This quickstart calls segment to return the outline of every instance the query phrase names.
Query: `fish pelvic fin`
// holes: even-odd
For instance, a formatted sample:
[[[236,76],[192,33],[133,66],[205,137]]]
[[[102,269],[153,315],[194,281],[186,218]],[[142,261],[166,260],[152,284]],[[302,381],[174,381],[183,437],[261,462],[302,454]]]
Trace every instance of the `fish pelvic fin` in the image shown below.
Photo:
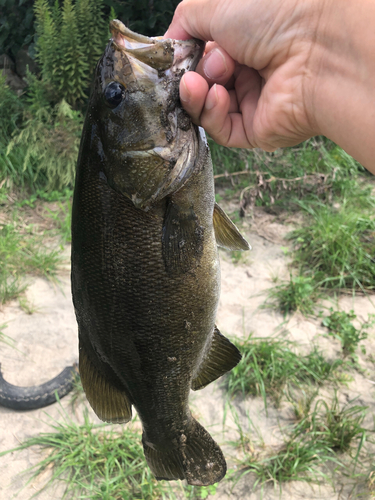
[[[203,388],[236,366],[242,357],[240,351],[224,336],[223,336],[215,325],[211,346],[198,369],[198,371],[192,381],[191,386],[192,390],[198,390]]]
[[[220,448],[203,426],[202,426],[194,419],[192,419],[191,427],[187,433],[180,435],[180,447],[160,451],[150,443],[147,442],[147,436],[142,438],[145,456],[148,464],[152,472],[155,476],[157,480],[168,480],[185,479],[189,485],[206,486],[214,484],[218,482],[225,476],[227,468],[226,461]]]
[[[111,423],[125,423],[131,420],[132,414],[131,405],[125,393],[106,380],[106,379],[91,362],[85,352],[84,348],[80,345],[79,354],[79,369],[82,385],[88,400],[92,408],[98,417],[103,421]]]
[[[218,246],[231,250],[249,250],[252,248],[241,234],[236,226],[216,202],[215,204],[213,215],[213,222],[216,240]]]

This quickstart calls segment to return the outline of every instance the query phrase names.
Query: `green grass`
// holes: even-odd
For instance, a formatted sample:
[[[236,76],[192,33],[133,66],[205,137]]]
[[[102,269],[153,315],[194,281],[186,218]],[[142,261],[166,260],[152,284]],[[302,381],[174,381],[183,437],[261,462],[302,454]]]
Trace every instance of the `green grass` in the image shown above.
[[[22,278],[26,274],[40,275],[47,277],[54,277],[61,261],[60,253],[60,249],[47,249],[42,235],[36,233],[32,225],[22,227],[16,222],[5,224],[0,224],[0,261],[2,265],[0,276],[0,303],[4,303],[16,297],[25,290],[27,286]]]
[[[240,462],[237,477],[250,473],[255,474],[255,482],[254,487],[261,487],[270,482],[281,487],[281,483],[294,480],[310,482],[333,482],[326,464],[333,463],[336,469],[344,470],[347,475],[353,473],[359,462],[361,453],[367,455],[364,445],[368,434],[372,432],[362,426],[368,407],[353,404],[354,400],[344,405],[339,404],[336,391],[331,402],[319,399],[314,406],[297,424],[282,430],[285,441],[280,447],[267,447],[261,438],[260,451],[256,451],[257,446],[244,432],[236,420],[240,436],[239,442],[245,457]]]
[[[0,325],[0,343],[2,343],[14,348],[15,348],[15,343],[13,339],[5,334],[4,333],[3,331],[6,327],[7,329],[7,324],[4,324]]]
[[[265,308],[271,308],[279,310],[282,314],[286,315],[298,311],[307,316],[313,314],[316,306],[316,302],[319,296],[321,295],[317,284],[312,277],[304,276],[300,275],[294,276],[291,273],[289,281],[284,280],[267,291],[268,296],[262,307]]]
[[[322,325],[328,328],[328,333],[336,338],[341,342],[343,355],[345,357],[350,356],[354,356],[360,342],[368,337],[368,332],[366,331],[375,324],[375,315],[368,314],[368,321],[362,323],[358,329],[353,325],[352,320],[356,320],[357,317],[352,309],[348,314],[344,311],[334,311],[330,307],[330,314],[322,319]],[[364,355],[366,352],[365,347],[361,345],[361,350]]]
[[[133,426],[125,426],[119,431],[108,430],[108,425],[95,425],[90,422],[86,412],[83,426],[78,425],[65,415],[63,423],[54,422],[50,424],[53,431],[48,433],[42,433],[28,440],[16,449],[0,453],[0,456],[10,452],[36,446],[43,451],[44,458],[35,466],[28,470],[33,474],[29,482],[41,474],[48,468],[52,470],[52,476],[46,486],[50,486],[55,481],[62,481],[66,486],[65,495],[71,499],[110,500],[116,499],[127,500],[142,499],[147,500],[160,499],[169,489],[164,482],[157,482],[150,471],[146,463],[141,442],[141,432]]]
[[[229,373],[226,381],[228,393],[231,397],[238,394],[247,395],[261,395],[267,406],[266,396],[270,396],[278,406],[286,388],[291,385],[300,386],[304,384],[311,385],[319,385],[328,380],[338,379],[339,374],[335,373],[342,364],[341,360],[327,361],[315,345],[308,355],[301,355],[295,352],[293,343],[286,340],[257,338],[250,336],[245,342],[234,342],[242,353],[242,361]]]
[[[338,289],[345,288],[367,291],[375,289],[375,263],[373,250],[375,243],[375,217],[354,209],[346,205],[342,205],[340,209],[336,210],[329,207],[321,206],[314,209],[310,207],[309,212],[311,217],[310,223],[292,232],[289,237],[294,247],[294,265],[300,267],[300,273],[310,278],[321,287]]]
[[[58,202],[58,210],[53,211],[47,208],[48,217],[52,219],[57,230],[57,234],[60,236],[62,244],[66,245],[64,244],[71,242],[71,227],[72,205],[72,200],[70,199],[64,203],[62,202]]]

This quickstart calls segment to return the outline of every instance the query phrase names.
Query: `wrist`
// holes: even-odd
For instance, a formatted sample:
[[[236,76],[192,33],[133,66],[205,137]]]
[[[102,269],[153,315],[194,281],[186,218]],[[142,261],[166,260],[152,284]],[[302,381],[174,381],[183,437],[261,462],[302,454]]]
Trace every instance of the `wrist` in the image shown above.
[[[324,135],[338,144],[375,174],[375,148],[371,130],[375,130],[375,90],[375,59],[374,55],[375,41],[375,5],[372,0],[361,0],[361,2],[337,0],[330,0],[325,2],[314,46],[309,63],[308,77],[306,79],[305,93],[310,123],[316,134]]]

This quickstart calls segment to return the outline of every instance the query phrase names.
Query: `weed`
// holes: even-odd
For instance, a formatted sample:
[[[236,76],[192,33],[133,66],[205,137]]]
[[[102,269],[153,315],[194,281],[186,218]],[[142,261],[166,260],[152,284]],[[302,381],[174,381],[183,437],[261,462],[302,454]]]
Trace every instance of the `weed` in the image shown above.
[[[248,254],[240,250],[231,250],[230,253],[231,259],[233,264],[244,264],[248,262],[248,258],[249,258]]]
[[[217,484],[213,484],[215,485],[203,486],[192,486],[188,485],[184,487],[185,498],[189,499],[195,499],[199,500],[202,499],[206,499],[208,496],[215,495],[217,490]]]
[[[313,409],[308,411],[302,419],[291,429],[289,428],[284,444],[274,451],[265,449],[262,454],[256,453],[254,449],[242,448],[245,456],[240,465],[242,475],[251,472],[256,476],[255,486],[262,486],[269,481],[275,485],[285,481],[302,480],[309,482],[316,482],[319,477],[327,482],[329,478],[324,472],[323,466],[329,461],[339,467],[343,466],[336,454],[347,452],[352,460],[352,464],[355,469],[366,438],[368,430],[362,427],[363,421],[366,415],[367,407],[353,405],[353,400],[340,408],[336,391],[330,406],[322,399],[318,400]],[[245,442],[242,437],[241,442]]]
[[[53,221],[58,230],[63,245],[71,241],[71,225],[72,205],[72,201],[70,200],[65,203],[58,202],[58,211],[53,211],[47,208],[48,217],[50,217]]]
[[[86,400],[85,393],[83,389],[80,377],[78,375],[74,377],[72,390],[70,393],[70,404],[73,410],[76,408],[79,403],[81,403]]]
[[[298,437],[304,435],[308,436],[330,448],[334,452],[351,452],[353,441],[358,441],[355,456],[356,462],[364,443],[366,435],[369,431],[361,426],[366,416],[368,407],[357,405],[353,405],[354,399],[341,407],[338,400],[337,392],[335,392],[330,405],[324,399],[318,399],[312,412],[299,422],[293,432],[293,436]]]
[[[77,111],[75,111],[63,100],[53,108],[40,108],[25,121],[23,129],[18,134],[14,134],[7,148],[7,154],[20,148],[25,153],[21,170],[25,170],[30,163],[36,166],[36,177],[40,171],[47,179],[46,189],[49,190],[62,188],[74,185],[75,167],[79,148],[80,138],[83,121],[82,115]]]
[[[318,393],[318,387],[314,386],[310,386],[294,388],[290,384],[285,392],[287,400],[292,404],[296,420],[300,421],[308,416],[311,410],[312,404]]]
[[[23,281],[17,276],[13,276],[9,274],[3,269],[0,273],[0,303],[3,304],[18,297],[20,294],[26,290],[27,286],[24,281]]]
[[[22,232],[15,222],[11,224],[0,224],[0,260],[2,263],[2,268],[0,274],[0,303],[4,303],[9,300],[15,298],[27,288],[27,285],[21,280],[21,276],[27,273],[42,275],[46,277],[54,277],[61,259],[59,250],[51,249],[46,249],[43,240],[42,235],[34,234],[32,225],[22,229]]]
[[[271,307],[276,307],[282,313],[286,315],[297,311],[301,312],[305,316],[313,314],[315,307],[315,302],[320,295],[317,284],[312,277],[299,275],[293,277],[290,273],[290,277],[289,281],[283,281],[279,284],[268,290],[268,296],[266,301],[262,307],[268,308]]]
[[[1,342],[9,346],[14,348],[15,347],[15,343],[13,339],[5,334],[4,335],[3,329],[7,328],[7,324],[4,324],[0,325],[0,342]]]
[[[266,396],[270,395],[278,406],[286,386],[306,384],[320,384],[329,379],[333,378],[335,370],[343,364],[341,360],[330,362],[326,360],[320,351],[314,346],[312,351],[307,355],[303,356],[296,354],[292,349],[294,344],[286,340],[253,338],[251,335],[244,343],[235,342],[242,354],[242,360],[229,374],[227,378],[228,391],[230,395],[241,394],[262,395],[266,406]]]
[[[30,315],[36,312],[38,309],[35,305],[28,301],[29,300],[25,297],[19,297],[18,300],[19,304],[21,308],[25,313]]]
[[[39,475],[47,468],[52,469],[52,477],[44,488],[50,486],[53,481],[59,480],[66,483],[65,494],[72,498],[107,500],[113,499],[132,500],[136,498],[147,500],[152,500],[161,497],[166,490],[166,485],[155,480],[146,464],[141,443],[141,432],[134,427],[126,427],[118,432],[106,430],[106,425],[95,425],[90,422],[86,411],[82,427],[76,424],[65,415],[63,423],[54,422],[50,424],[54,432],[41,434],[28,440],[16,449],[0,453],[0,456],[10,452],[36,446],[49,450],[49,454],[35,466],[30,469],[33,473],[29,482]]]
[[[283,482],[295,480],[302,480],[308,482],[316,482],[316,477],[319,476],[327,481],[327,477],[319,467],[323,465],[328,461],[334,460],[330,448],[321,445],[321,443],[305,442],[302,440],[291,440],[284,445],[278,452],[260,460],[255,457],[248,457],[242,462],[241,466],[246,473],[253,472],[257,478],[254,484],[254,488],[269,482],[276,484]]]
[[[311,223],[292,232],[289,236],[293,243],[294,249],[294,264],[299,267],[306,277],[310,277],[314,284],[327,288],[348,288],[366,290],[371,290],[375,288],[375,264],[373,256],[373,249],[375,241],[375,220],[373,216],[367,216],[362,212],[343,205],[339,211],[323,206],[313,208],[307,207],[312,219]]]
[[[367,330],[375,324],[375,316],[370,314],[368,316],[368,321],[362,323],[358,330],[353,324],[351,320],[355,320],[357,317],[352,309],[348,314],[344,311],[334,311],[331,307],[330,310],[331,314],[323,318],[322,322],[323,326],[327,327],[329,331],[328,333],[341,341],[343,356],[345,357],[354,355],[360,342],[368,337]],[[366,352],[365,347],[361,345],[361,350],[364,355]]]
[[[48,202],[57,202],[61,203],[69,201],[72,198],[73,192],[70,188],[65,188],[58,191],[57,190],[47,191],[40,189],[36,190],[33,194],[28,197],[21,200],[15,202],[15,207],[21,208],[24,206],[28,206],[31,208],[35,208],[37,200],[42,200]]]

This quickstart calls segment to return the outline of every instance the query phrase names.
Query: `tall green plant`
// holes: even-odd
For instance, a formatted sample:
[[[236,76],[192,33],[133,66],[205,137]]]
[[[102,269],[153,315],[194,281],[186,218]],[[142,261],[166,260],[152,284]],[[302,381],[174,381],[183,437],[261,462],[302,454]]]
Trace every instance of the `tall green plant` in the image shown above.
[[[75,166],[78,153],[80,137],[83,121],[82,116],[79,111],[75,111],[63,100],[52,109],[48,108],[41,108],[25,122],[25,126],[20,133],[14,136],[8,147],[7,154],[20,148],[25,151],[23,159],[23,170],[27,169],[30,164],[36,167],[36,178],[40,173],[47,178],[46,189],[60,189],[66,186],[72,186],[74,182]]]
[[[103,11],[102,0],[72,0],[64,0],[62,6],[56,1],[52,9],[47,0],[36,0],[34,9],[36,17],[36,25],[37,39],[36,48],[38,61],[41,67],[42,77],[45,84],[49,84],[53,88],[55,103],[65,99],[71,106],[76,107],[87,99],[87,92],[92,76],[93,70],[104,48],[107,34],[107,24]]]

